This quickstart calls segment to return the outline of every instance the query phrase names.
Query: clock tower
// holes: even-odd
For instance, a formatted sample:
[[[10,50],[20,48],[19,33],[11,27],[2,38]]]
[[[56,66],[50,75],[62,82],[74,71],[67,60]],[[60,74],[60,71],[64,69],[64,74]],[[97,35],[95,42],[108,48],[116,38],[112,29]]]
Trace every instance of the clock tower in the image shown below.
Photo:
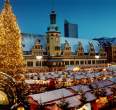
[[[50,14],[50,24],[47,30],[47,49],[48,55],[53,56],[60,56],[61,55],[60,40],[60,33],[58,27],[56,23],[56,13],[53,9]]]

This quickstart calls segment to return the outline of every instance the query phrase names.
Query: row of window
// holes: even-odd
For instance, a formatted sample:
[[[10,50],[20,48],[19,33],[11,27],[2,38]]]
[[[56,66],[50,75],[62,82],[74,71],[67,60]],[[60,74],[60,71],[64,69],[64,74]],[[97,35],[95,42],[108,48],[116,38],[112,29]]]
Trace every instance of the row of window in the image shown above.
[[[94,64],[102,64],[106,63],[106,60],[85,60],[81,61],[69,61],[55,62],[53,63],[55,67],[56,64],[57,66],[60,65],[60,66],[65,65],[82,65],[91,64],[89,65]],[[46,63],[48,62],[42,61],[43,62],[39,61],[36,61],[35,67],[36,66],[46,66]],[[28,61],[27,64],[28,67],[33,67],[34,66],[34,62],[32,61]]]
[[[65,50],[69,50],[70,52],[71,48],[72,47],[65,47]]]
[[[74,64],[78,65],[81,64],[79,65],[88,64],[101,64],[106,63],[106,60],[96,60],[98,61],[93,60],[89,60],[87,61],[65,61],[65,65],[74,65]]]
[[[42,61],[44,62],[38,61],[37,60],[35,66],[46,66],[46,62]],[[33,67],[34,66],[34,62],[32,61],[27,61],[27,66],[29,67]]]
[[[42,46],[40,45],[35,45],[35,49],[42,49]]]

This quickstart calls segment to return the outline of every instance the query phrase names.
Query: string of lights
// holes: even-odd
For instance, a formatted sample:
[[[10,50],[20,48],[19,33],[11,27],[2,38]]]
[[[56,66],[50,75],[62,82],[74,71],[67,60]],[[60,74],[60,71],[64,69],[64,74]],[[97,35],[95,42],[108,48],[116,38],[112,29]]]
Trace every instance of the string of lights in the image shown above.
[[[11,75],[14,75],[16,73],[24,73],[25,71],[25,66],[23,57],[22,44],[21,42],[22,40],[20,32],[20,30],[16,21],[16,18],[14,14],[13,13],[12,9],[10,5],[9,0],[6,0],[4,7],[0,15],[0,71],[6,72],[7,73]]]

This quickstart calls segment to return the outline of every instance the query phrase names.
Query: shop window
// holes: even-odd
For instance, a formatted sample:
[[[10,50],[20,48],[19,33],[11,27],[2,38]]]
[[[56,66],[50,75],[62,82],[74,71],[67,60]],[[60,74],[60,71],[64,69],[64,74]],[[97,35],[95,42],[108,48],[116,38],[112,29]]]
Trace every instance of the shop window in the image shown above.
[[[65,65],[69,65],[69,61],[65,61]]]
[[[94,61],[93,59],[92,64],[95,64],[95,60]]]
[[[79,65],[79,61],[76,61],[76,64]]]
[[[91,60],[88,60],[88,64],[91,64]]]
[[[40,62],[38,60],[36,63],[36,66],[40,66]]]
[[[84,64],[84,61],[80,61],[81,65]]]
[[[71,61],[70,64],[73,65],[74,65],[74,61]]]
[[[27,64],[27,66],[32,67],[33,66],[33,62],[32,61],[28,61]]]

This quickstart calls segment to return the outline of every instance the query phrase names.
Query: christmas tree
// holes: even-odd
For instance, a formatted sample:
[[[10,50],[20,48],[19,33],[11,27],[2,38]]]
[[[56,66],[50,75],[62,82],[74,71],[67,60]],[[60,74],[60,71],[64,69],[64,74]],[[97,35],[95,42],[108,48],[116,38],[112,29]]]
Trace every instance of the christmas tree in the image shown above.
[[[17,73],[24,73],[25,71],[24,61],[23,56],[22,45],[21,40],[22,40],[20,32],[20,30],[17,24],[15,15],[13,13],[11,6],[9,2],[9,0],[6,0],[5,3],[4,7],[0,15],[0,71],[7,73],[11,75],[15,75]]]

